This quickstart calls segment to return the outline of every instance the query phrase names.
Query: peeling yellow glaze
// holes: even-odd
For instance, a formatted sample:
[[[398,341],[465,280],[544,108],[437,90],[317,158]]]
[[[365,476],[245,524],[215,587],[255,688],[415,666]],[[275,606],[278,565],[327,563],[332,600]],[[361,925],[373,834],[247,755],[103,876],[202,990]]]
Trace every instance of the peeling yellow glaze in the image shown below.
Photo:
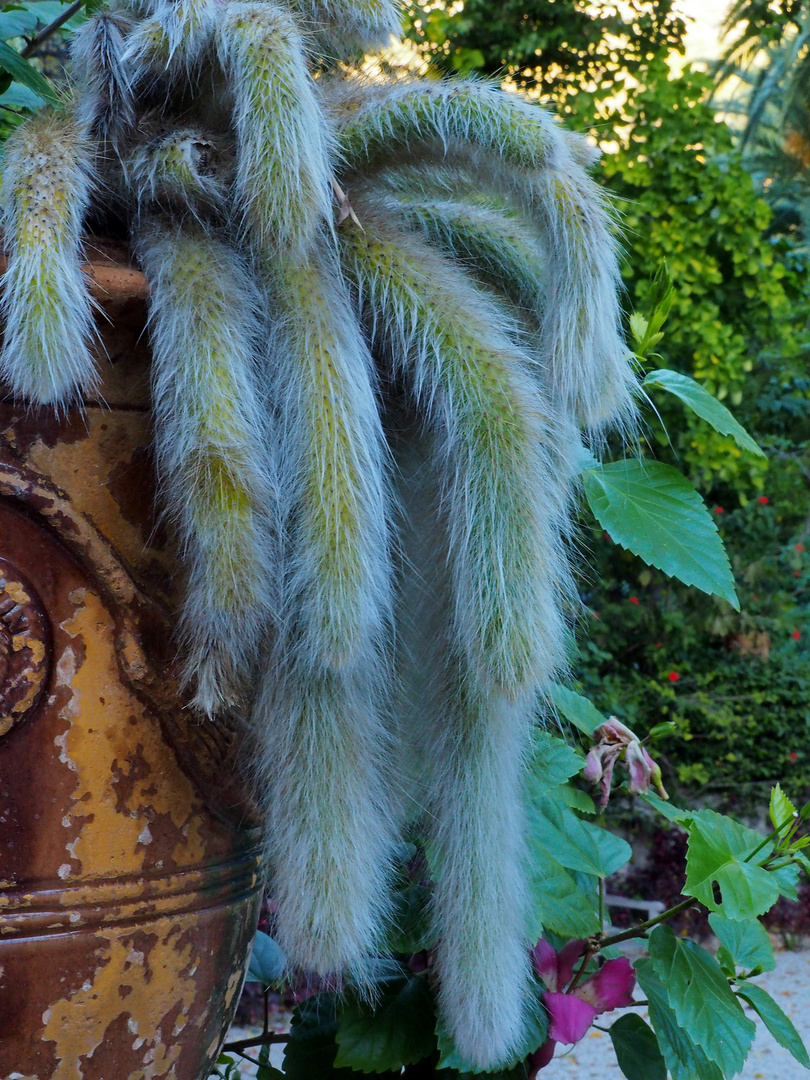
[[[89,590],[75,590],[71,598],[78,604],[72,617],[60,625],[76,642],[76,649],[65,648],[57,664],[57,684],[70,688],[71,695],[59,715],[69,726],[57,740],[63,763],[77,774],[67,821],[78,833],[66,846],[70,859],[69,876],[101,876],[141,872],[148,849],[141,838],[145,826],[165,814],[181,835],[171,855],[177,865],[195,865],[206,853],[198,816],[200,806],[192,787],[164,743],[158,723],[119,680],[114,643],[114,621],[97,596]]]
[[[92,1054],[102,1043],[110,1024],[122,1017],[127,1019],[133,1050],[142,1054],[142,1068],[109,1080],[153,1080],[156,1076],[174,1078],[173,1066],[179,1058],[181,1043],[172,1044],[174,1027],[180,1017],[187,1024],[195,999],[192,945],[180,943],[184,934],[188,938],[189,925],[184,921],[160,920],[149,925],[149,933],[159,937],[145,962],[143,953],[134,949],[132,930],[107,935],[99,941],[95,973],[74,994],[50,1005],[43,1017],[42,1040],[55,1042],[59,1048],[59,1063],[50,1080],[83,1080],[79,1058]],[[166,1016],[166,1001],[180,1005],[179,1014],[170,1020]],[[123,984],[130,988],[123,999],[118,988]],[[204,1014],[197,1013],[192,1023],[200,1023]]]
[[[18,582],[4,579],[4,590],[9,597],[16,603],[22,605],[30,604],[31,598],[22,585]]]
[[[149,539],[144,526],[139,528],[125,518],[108,485],[111,469],[116,463],[129,460],[133,447],[148,445],[153,440],[144,414],[129,412],[111,412],[105,409],[90,408],[85,415],[88,437],[74,443],[57,442],[52,448],[39,439],[32,445],[27,455],[28,466],[46,475],[60,487],[69,492],[73,505],[88,516],[103,529],[104,535],[132,566],[138,566],[143,560]],[[149,548],[149,556],[163,561],[168,566],[172,566],[172,555]]]

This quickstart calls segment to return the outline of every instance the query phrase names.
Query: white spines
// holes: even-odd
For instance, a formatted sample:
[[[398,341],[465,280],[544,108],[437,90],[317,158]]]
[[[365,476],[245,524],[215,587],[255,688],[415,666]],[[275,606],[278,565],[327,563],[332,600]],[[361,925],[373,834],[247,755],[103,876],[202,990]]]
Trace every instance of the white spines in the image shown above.
[[[434,574],[420,565],[428,592],[449,576],[445,637],[409,647],[410,664],[424,665],[424,679],[433,685],[434,709],[428,703],[400,722],[400,731],[413,726],[424,758],[433,761],[426,800],[428,828],[436,844],[438,865],[434,902],[441,1007],[449,1030],[477,1068],[490,1068],[506,1060],[519,1044],[525,1021],[525,997],[529,968],[522,900],[526,892],[520,783],[523,748],[534,717],[535,696],[564,662],[566,631],[562,603],[570,585],[564,549],[569,468],[560,469],[559,444],[567,439],[537,387],[524,372],[529,362],[510,337],[508,319],[460,271],[413,239],[385,228],[359,205],[366,232],[349,225],[340,231],[344,255],[377,349],[387,354],[429,422],[438,487],[436,528],[444,531],[443,557]]]
[[[269,853],[280,940],[294,963],[323,974],[349,969],[361,977],[363,961],[380,941],[389,905],[388,882],[394,837],[384,768],[390,752],[385,724],[385,647],[390,615],[390,565],[382,431],[373,388],[373,366],[341,281],[336,259],[322,253],[302,263],[279,259],[266,270],[274,313],[280,320],[274,339],[273,395],[283,418],[277,433],[290,545],[282,611],[283,627],[279,650],[272,656],[253,718],[265,731],[257,778],[268,807]]]
[[[3,279],[2,311],[5,317],[5,335],[0,360],[0,374],[13,392],[35,403],[51,404],[60,409],[96,388],[97,366],[88,346],[95,334],[92,316],[92,304],[81,267],[81,232],[93,181],[92,153],[83,131],[71,113],[47,112],[32,118],[19,128],[4,147],[2,184],[2,223],[10,261]]]
[[[138,212],[150,204],[195,215],[224,207],[231,177],[231,167],[216,139],[202,129],[186,127],[162,133],[144,143],[134,146],[122,160],[124,177]]]
[[[417,228],[439,249],[456,258],[489,284],[503,292],[523,313],[542,319],[545,307],[547,264],[546,255],[531,223],[523,213],[483,197],[479,199],[442,197],[419,191],[378,194],[364,189],[362,197],[378,214]]]
[[[348,58],[358,53],[369,52],[388,44],[392,36],[400,32],[400,20],[397,4],[389,0],[292,0],[292,6],[302,17],[304,27],[314,35],[317,50],[330,58]]]
[[[363,163],[382,157],[390,160],[402,147],[429,140],[438,140],[445,151],[466,142],[485,147],[513,165],[530,169],[544,168],[563,143],[562,132],[549,113],[514,94],[508,94],[490,84],[471,80],[435,81],[401,80],[363,93],[364,83],[327,84],[327,100],[333,99],[339,115],[346,114],[338,130],[340,148],[350,167],[362,169]]]
[[[603,192],[572,159],[569,164],[537,173],[531,180],[531,205],[544,233],[550,268],[547,302],[540,334],[540,353],[551,374],[557,398],[588,429],[598,437],[611,423],[629,429],[634,425],[637,385],[629,351],[622,336],[617,295],[620,288],[620,275],[612,224]]]
[[[568,587],[568,573],[558,534],[565,521],[567,480],[561,484],[555,450],[560,433],[555,413],[525,372],[533,361],[511,340],[509,322],[502,311],[458,269],[414,238],[386,228],[362,211],[368,233],[353,227],[340,231],[346,264],[355,282],[377,346],[384,347],[407,379],[418,402],[442,436],[437,451],[444,461],[444,498],[451,518],[449,568],[454,583],[455,631],[460,646],[484,683],[511,693],[554,671],[561,661],[566,637],[559,606],[560,590]]]
[[[100,13],[77,29],[71,40],[71,58],[79,89],[76,112],[76,118],[79,125],[85,128],[88,136],[115,145],[123,134],[127,133],[135,124],[135,114],[132,83],[128,67],[123,60],[127,34],[132,30],[132,20],[122,12]]]
[[[391,769],[383,722],[379,664],[335,671],[307,663],[302,654],[272,656],[253,713],[262,748],[256,766],[260,796],[265,807],[270,885],[277,912],[277,936],[292,965],[321,974],[348,972],[363,980],[364,962],[382,948],[382,933],[390,915],[390,874],[394,832],[385,777]]]
[[[181,71],[189,72],[190,65],[199,60],[210,44],[215,24],[220,14],[218,0],[140,0],[134,6],[139,13],[146,16],[131,35],[126,52],[126,59],[135,73],[142,66],[155,71],[165,70],[174,61]]]
[[[561,129],[543,108],[479,82],[410,83],[406,80],[372,92],[365,104],[356,86],[326,92],[340,121],[338,131],[339,145],[350,168],[361,172],[365,163],[395,162],[398,148],[422,143],[423,149],[455,160],[462,143],[478,154],[476,168],[481,184],[501,194],[510,192],[539,225],[548,262],[548,291],[541,331],[541,358],[548,370],[556,402],[586,428],[598,434],[611,422],[630,427],[634,418],[636,381],[620,330],[617,294],[620,285],[614,228],[604,196],[580,163],[589,159],[587,143]]]
[[[274,344],[277,357],[273,379],[273,394],[282,414],[279,455],[284,462],[285,497],[290,504],[291,564],[285,618],[295,622],[305,654],[316,664],[337,669],[366,659],[372,642],[378,640],[390,615],[389,552],[382,429],[373,384],[373,365],[342,282],[337,260],[322,252],[302,263],[279,259],[266,270],[273,310],[280,323]]]
[[[307,67],[302,37],[289,12],[275,2],[235,2],[227,4],[218,25],[218,49],[221,62],[231,84],[234,97],[233,121],[237,139],[236,201],[242,216],[242,225],[255,247],[301,255],[312,241],[319,226],[331,220],[331,190],[330,137]]]
[[[180,625],[185,681],[196,687],[195,704],[208,716],[245,701],[260,645],[274,614],[278,563],[277,492],[266,436],[267,419],[256,380],[256,353],[261,332],[262,297],[250,273],[230,246],[216,240],[188,218],[183,225],[154,220],[144,222],[136,247],[150,285],[150,326],[153,355],[153,389],[158,467],[168,513],[176,528],[189,572]]]

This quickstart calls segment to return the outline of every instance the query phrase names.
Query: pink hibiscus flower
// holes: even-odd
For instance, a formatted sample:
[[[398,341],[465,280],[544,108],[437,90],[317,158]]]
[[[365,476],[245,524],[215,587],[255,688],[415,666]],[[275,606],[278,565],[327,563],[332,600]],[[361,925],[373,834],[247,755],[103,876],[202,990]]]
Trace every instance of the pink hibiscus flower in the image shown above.
[[[557,953],[545,939],[541,939],[533,951],[533,961],[535,969],[547,988],[543,996],[543,1002],[549,1016],[549,1028],[548,1039],[530,1058],[529,1080],[534,1080],[540,1070],[551,1062],[557,1042],[569,1045],[579,1042],[584,1036],[596,1017],[604,1012],[632,1004],[636,977],[630,961],[624,957],[608,960],[593,974],[572,989],[568,986],[573,981],[575,968],[585,953],[587,943],[583,940],[574,940],[568,943]]]

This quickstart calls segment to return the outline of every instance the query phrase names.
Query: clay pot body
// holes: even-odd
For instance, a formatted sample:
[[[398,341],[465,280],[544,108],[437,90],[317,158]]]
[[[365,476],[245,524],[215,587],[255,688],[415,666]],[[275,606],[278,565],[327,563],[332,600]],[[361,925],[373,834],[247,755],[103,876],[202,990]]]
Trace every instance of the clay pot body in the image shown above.
[[[244,976],[261,897],[256,820],[229,769],[235,755],[234,732],[193,718],[177,691],[171,630],[180,579],[171,545],[155,518],[143,279],[120,251],[93,256],[94,289],[113,322],[102,328],[104,381],[100,399],[58,418],[48,409],[30,410],[0,399],[0,1080],[205,1080],[233,1015]]]

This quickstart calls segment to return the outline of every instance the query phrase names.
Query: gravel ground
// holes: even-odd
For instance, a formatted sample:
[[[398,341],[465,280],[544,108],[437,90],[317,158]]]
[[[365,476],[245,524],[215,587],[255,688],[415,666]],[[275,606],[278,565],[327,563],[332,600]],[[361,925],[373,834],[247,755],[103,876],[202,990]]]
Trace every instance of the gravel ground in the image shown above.
[[[773,996],[792,1020],[802,1038],[810,1046],[810,948],[799,951],[776,952],[776,970],[755,980]],[[593,1030],[568,1054],[561,1052],[542,1074],[543,1080],[615,1080],[622,1080],[608,1034]],[[752,1010],[746,1010],[757,1025],[757,1039],[740,1080],[805,1080],[809,1075],[787,1052],[778,1045]],[[289,1019],[282,1012],[272,1015],[271,1024],[274,1030],[283,1031]],[[232,1029],[229,1039],[249,1037],[258,1033],[258,1029]],[[280,1067],[283,1054],[282,1046],[274,1046],[271,1058],[273,1064]],[[241,1066],[243,1078],[255,1078],[256,1070],[244,1061]],[[612,1018],[608,1014],[602,1018],[605,1026],[609,1026]],[[639,1008],[638,1013],[646,1018],[646,1010]]]

